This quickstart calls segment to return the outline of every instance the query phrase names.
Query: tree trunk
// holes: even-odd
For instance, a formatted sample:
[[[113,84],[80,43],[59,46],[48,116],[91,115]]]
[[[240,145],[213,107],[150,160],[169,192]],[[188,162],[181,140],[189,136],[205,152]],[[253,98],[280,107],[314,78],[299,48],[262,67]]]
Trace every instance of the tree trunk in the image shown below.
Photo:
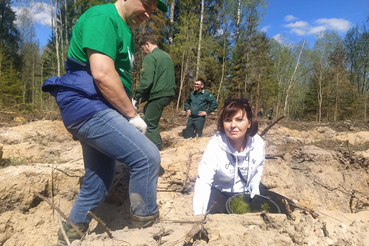
[[[203,24],[204,8],[204,0],[202,0],[201,9],[200,25],[199,36],[198,51],[197,58],[196,75],[194,79],[195,81],[198,78],[199,74],[199,70],[201,54],[201,46],[202,30]]]
[[[239,30],[241,15],[241,0],[238,0],[237,16],[236,29],[236,37],[235,42],[237,43],[239,36]]]
[[[367,107],[367,102],[368,92],[366,92],[365,95],[364,111],[364,121],[366,122]]]
[[[40,75],[40,83],[42,86],[43,82],[43,69],[44,61],[41,56],[42,61],[41,59],[40,70],[41,68]],[[43,100],[42,95],[43,95],[42,91],[42,87],[40,86],[39,86],[40,94],[40,108],[43,109]]]
[[[251,50],[251,36],[248,37],[248,41],[246,45],[247,46],[249,46],[249,49],[246,48],[246,60],[245,71],[246,75],[245,73],[244,89],[245,96],[243,97],[246,97],[247,91],[247,82],[249,78],[248,75],[249,58],[249,57]]]
[[[216,100],[218,101],[222,85],[224,77],[225,70],[226,56],[226,29],[223,33],[223,39],[224,45],[223,50],[222,71],[221,79],[218,91],[218,94]]]
[[[63,29],[62,16],[60,16],[60,27],[59,29],[60,33],[61,49],[61,61],[65,61],[64,56],[64,46],[63,33]],[[61,6],[59,1],[59,5],[58,5],[60,10],[61,10]]]
[[[182,57],[181,72],[181,76],[179,92],[177,103],[176,110],[180,109],[179,108],[179,105],[182,91],[183,87],[184,79],[185,75],[183,74],[185,73],[184,70],[185,70],[184,67],[185,52],[183,49]]]
[[[337,120],[338,103],[338,91],[339,75],[339,65],[337,65],[336,81],[336,86],[335,91],[336,89],[335,101],[335,105],[334,118],[334,122],[338,121]]]
[[[256,113],[258,109],[258,106],[260,94],[260,90],[261,76],[261,71],[259,71],[258,76],[257,88],[256,92],[255,105],[255,110],[254,108],[255,112],[253,113]]]
[[[64,1],[65,15],[65,39],[66,47],[70,46],[69,45],[68,34],[67,15],[68,11],[67,13],[67,0]]]
[[[3,52],[3,41],[4,40],[0,39],[0,81],[1,79],[2,71],[1,67],[2,68]]]
[[[322,72],[321,70],[319,77],[319,87],[318,98],[319,106],[318,119],[318,123],[321,123],[322,109]]]
[[[174,21],[174,12],[175,4],[175,0],[173,0],[172,4],[171,2],[170,13],[170,30],[169,41],[170,45],[173,45],[173,37]]]
[[[291,90],[293,86],[296,81],[294,78],[296,72],[298,67],[300,58],[302,53],[305,42],[305,39],[304,41],[301,48],[300,53],[298,57],[297,63],[296,64],[295,69],[290,81],[289,86],[286,92],[285,104],[283,114],[285,114],[287,113],[287,109],[288,101],[290,90]]]
[[[57,14],[57,8],[58,4],[57,0],[55,2],[55,9],[53,11],[54,21],[53,19],[54,24],[55,40],[56,57],[57,59],[57,76],[60,76],[60,66],[59,49],[59,39],[57,23],[57,17],[56,12]],[[51,4],[51,7],[53,7],[53,0],[50,0]]]

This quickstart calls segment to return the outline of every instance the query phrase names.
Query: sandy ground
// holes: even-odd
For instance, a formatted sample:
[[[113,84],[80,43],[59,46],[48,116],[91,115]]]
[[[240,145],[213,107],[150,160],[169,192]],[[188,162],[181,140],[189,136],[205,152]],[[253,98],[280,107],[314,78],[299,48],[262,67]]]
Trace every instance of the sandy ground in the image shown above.
[[[109,238],[100,225],[95,221],[91,222],[89,232],[84,239],[71,245],[325,245],[369,245],[369,152],[366,147],[369,142],[369,131],[351,128],[346,131],[336,131],[328,125],[312,126],[296,130],[291,127],[276,124],[264,137],[267,157],[262,182],[269,190],[278,193],[304,209],[290,207],[294,211],[290,215],[284,214],[261,213],[240,215],[221,214],[204,216],[192,216],[192,206],[193,188],[197,173],[197,168],[205,148],[216,130],[215,123],[207,122],[203,137],[198,139],[183,139],[182,132],[185,127],[181,124],[173,127],[167,127],[161,134],[166,147],[161,151],[162,171],[158,185],[158,201],[160,213],[160,222],[148,229],[132,229],[129,219],[129,199],[127,199],[128,179],[127,166],[117,162],[116,182],[107,200],[96,213],[112,232],[113,238]],[[40,120],[16,126],[4,126],[0,128],[0,141],[3,151],[2,169],[0,169],[0,246],[39,245],[51,245],[56,242],[58,227],[58,213],[47,204],[33,193],[38,192],[60,207],[67,216],[83,180],[83,163],[80,144],[73,140],[60,121]],[[260,124],[260,133],[268,123],[264,122]],[[189,238],[194,230],[198,232]]]

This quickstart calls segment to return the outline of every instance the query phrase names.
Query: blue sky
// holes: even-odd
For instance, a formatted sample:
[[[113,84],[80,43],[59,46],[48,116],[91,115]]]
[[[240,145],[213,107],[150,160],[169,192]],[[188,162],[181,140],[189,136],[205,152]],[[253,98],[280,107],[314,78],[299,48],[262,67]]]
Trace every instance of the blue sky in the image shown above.
[[[314,45],[315,33],[325,30],[332,30],[336,31],[343,37],[348,29],[357,24],[361,25],[366,21],[369,14],[369,0],[268,0],[269,6],[264,17],[264,22],[260,25],[259,29],[266,32],[269,37],[273,37],[277,40],[281,40],[283,34],[286,43],[297,43],[303,39],[307,41],[310,47]],[[38,23],[36,26],[36,33],[41,45],[46,45],[51,32],[50,25],[51,18],[47,13],[51,12],[48,4],[43,4],[42,10],[35,8],[36,14],[34,18]],[[14,8],[16,12],[20,10],[19,6],[18,8]]]
[[[369,14],[369,0],[268,0],[269,6],[264,17],[264,21],[260,26],[260,30],[266,31],[268,37],[273,37],[278,40],[284,35],[287,42],[296,43],[304,39],[309,43],[309,47],[313,46],[316,33],[326,30],[337,31],[343,39],[348,29],[357,24],[360,26],[366,21]]]

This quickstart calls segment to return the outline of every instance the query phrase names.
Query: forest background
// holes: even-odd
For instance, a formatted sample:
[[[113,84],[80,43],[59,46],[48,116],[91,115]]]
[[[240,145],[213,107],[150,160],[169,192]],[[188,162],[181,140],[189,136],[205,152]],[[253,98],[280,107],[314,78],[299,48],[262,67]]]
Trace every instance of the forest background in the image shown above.
[[[323,122],[330,122],[347,119],[367,120],[368,112],[369,72],[369,41],[368,22],[354,26],[342,37],[336,32],[327,30],[316,34],[314,46],[309,47],[303,39],[298,43],[282,43],[258,30],[268,6],[268,0],[167,0],[168,13],[154,12],[151,19],[139,27],[133,29],[135,44],[135,64],[133,76],[133,88],[140,83],[140,72],[143,56],[136,42],[142,32],[152,32],[157,36],[160,48],[170,54],[175,65],[176,81],[176,99],[170,106],[177,110],[183,110],[183,102],[192,90],[194,80],[199,77],[206,79],[206,87],[220,103],[229,98],[248,98],[257,113],[262,106],[265,112],[274,105],[274,116],[286,114],[288,119]],[[12,0],[0,0],[0,113],[33,114],[48,112],[58,112],[58,108],[53,97],[41,91],[41,85],[48,77],[64,75],[64,66],[73,27],[80,15],[92,6],[116,1],[92,0],[49,0],[52,14],[52,34],[46,46],[41,47],[35,36],[35,24],[33,8],[37,8],[39,1],[31,0],[24,1],[28,7],[17,17],[19,25],[15,24],[16,15],[11,7]]]

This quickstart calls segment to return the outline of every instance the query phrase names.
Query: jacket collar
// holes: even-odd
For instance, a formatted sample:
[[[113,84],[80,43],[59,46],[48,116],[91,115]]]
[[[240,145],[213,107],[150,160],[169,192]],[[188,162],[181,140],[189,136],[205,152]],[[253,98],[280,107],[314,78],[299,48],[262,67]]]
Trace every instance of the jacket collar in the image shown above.
[[[156,46],[152,51],[151,53],[155,52],[155,51],[159,50],[158,46],[157,48]]]

